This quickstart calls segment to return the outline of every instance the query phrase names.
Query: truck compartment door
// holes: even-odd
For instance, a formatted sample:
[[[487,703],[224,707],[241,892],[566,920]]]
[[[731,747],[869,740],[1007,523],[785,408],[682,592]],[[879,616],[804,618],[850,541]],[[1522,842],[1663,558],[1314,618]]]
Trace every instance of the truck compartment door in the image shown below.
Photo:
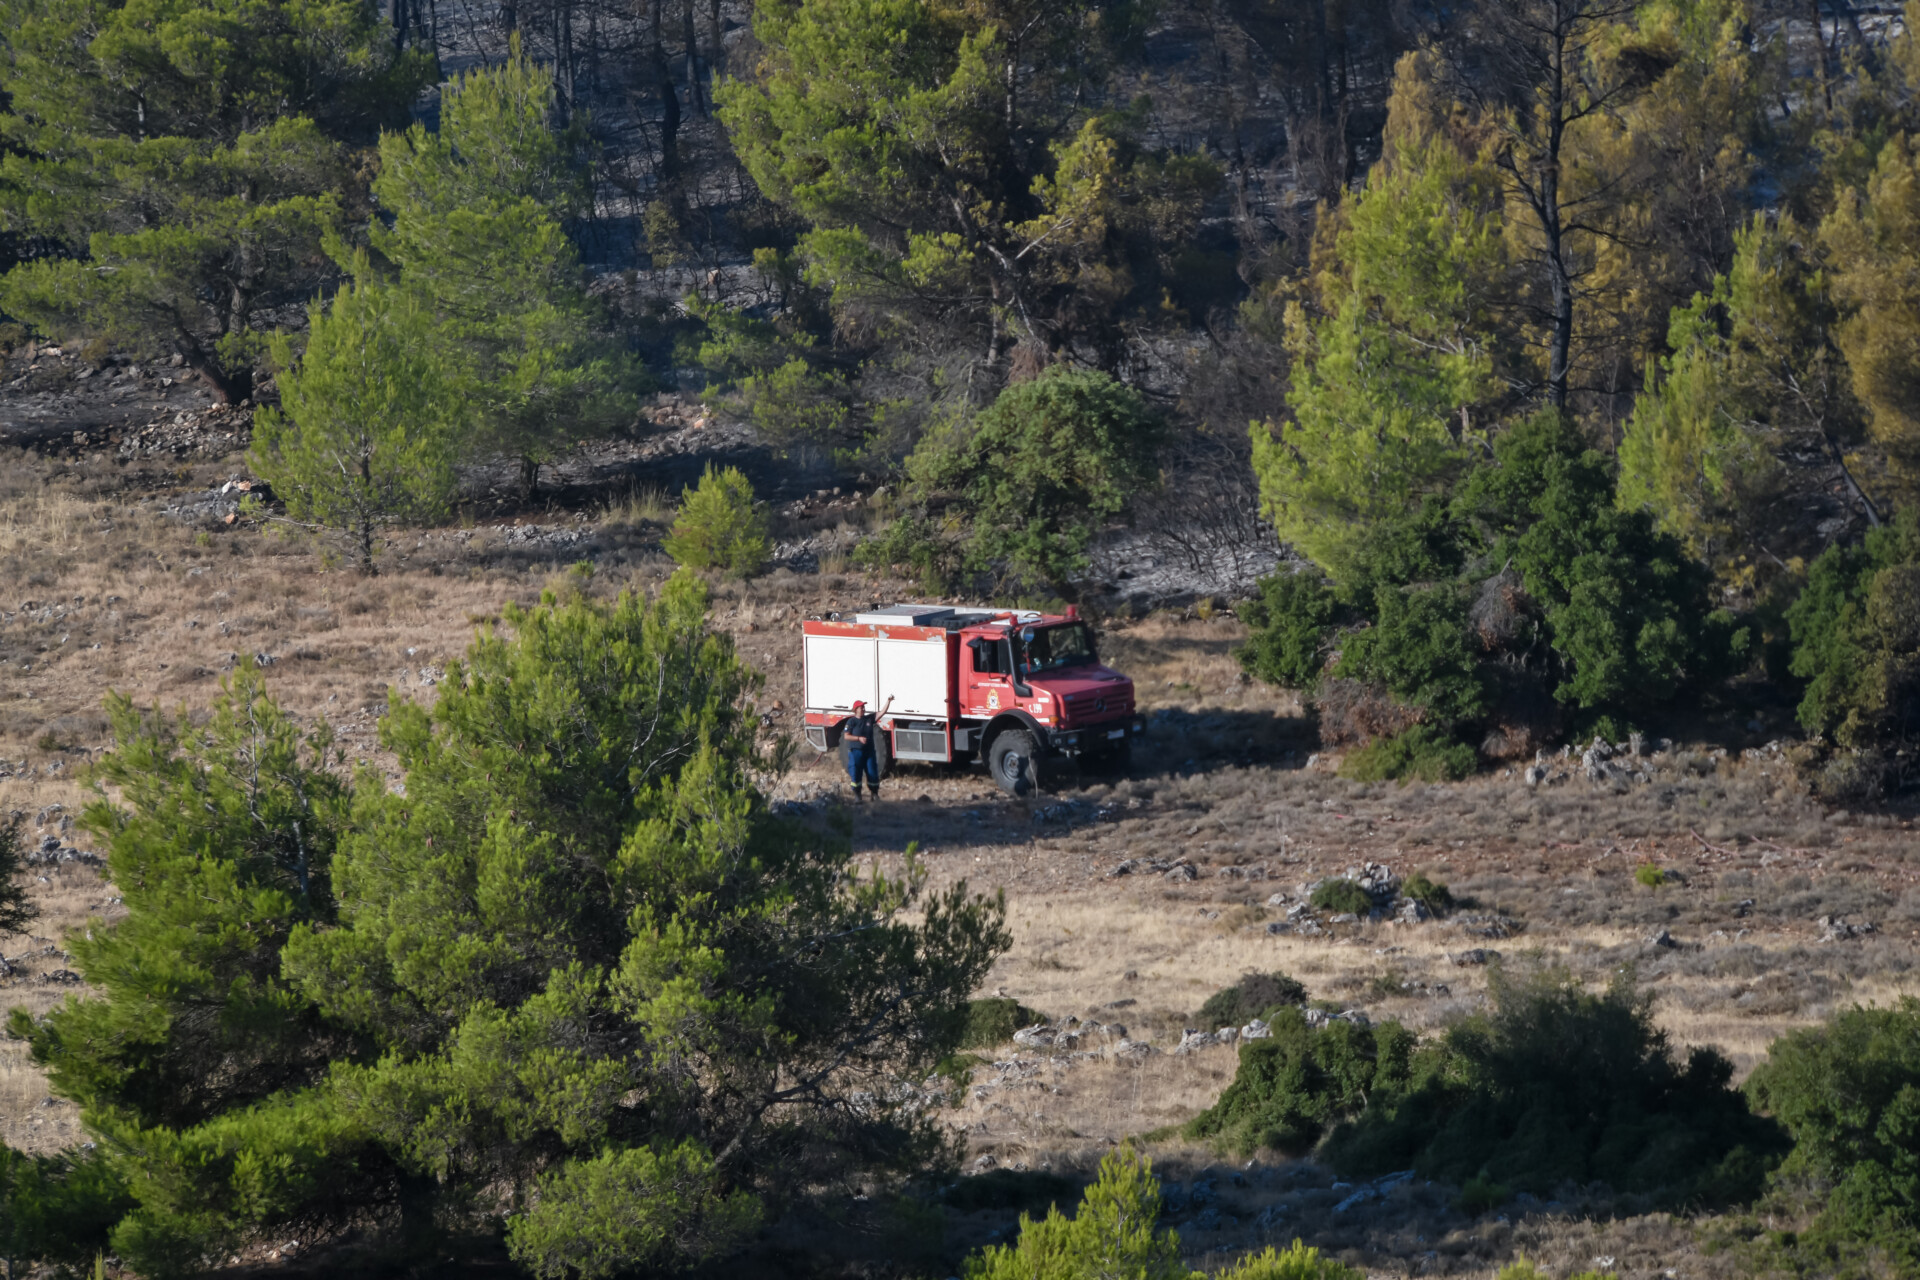
[[[806,634],[804,638],[805,706],[818,710],[848,710],[856,700],[863,701],[877,711],[880,704],[875,640],[868,637]]]
[[[949,697],[948,650],[945,635],[937,635],[929,639],[882,639],[877,641],[878,654],[879,700],[875,703],[876,711],[890,696],[893,700],[892,717],[929,717],[945,720],[950,716]]]

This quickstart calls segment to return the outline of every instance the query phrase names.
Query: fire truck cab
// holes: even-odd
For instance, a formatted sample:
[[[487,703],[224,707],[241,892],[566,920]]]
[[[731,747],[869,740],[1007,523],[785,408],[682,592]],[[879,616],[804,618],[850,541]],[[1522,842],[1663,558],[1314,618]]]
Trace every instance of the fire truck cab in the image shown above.
[[[960,762],[985,761],[998,787],[1018,795],[1041,785],[1047,763],[1073,757],[1093,765],[1122,766],[1145,725],[1135,713],[1134,687],[1130,678],[1100,663],[1094,630],[1071,608],[1063,615],[903,603],[845,618],[835,615],[803,623],[804,726],[807,742],[822,753],[841,748],[841,728],[858,700],[877,715],[892,699],[877,742],[882,773],[897,761]]]

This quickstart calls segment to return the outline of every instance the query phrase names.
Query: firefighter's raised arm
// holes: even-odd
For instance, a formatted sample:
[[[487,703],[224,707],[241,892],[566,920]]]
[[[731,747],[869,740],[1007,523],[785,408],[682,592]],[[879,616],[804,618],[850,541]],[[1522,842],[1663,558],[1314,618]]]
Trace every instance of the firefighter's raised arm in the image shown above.
[[[886,715],[891,706],[892,702],[895,700],[893,695],[889,695],[885,703],[877,714],[877,718]]]

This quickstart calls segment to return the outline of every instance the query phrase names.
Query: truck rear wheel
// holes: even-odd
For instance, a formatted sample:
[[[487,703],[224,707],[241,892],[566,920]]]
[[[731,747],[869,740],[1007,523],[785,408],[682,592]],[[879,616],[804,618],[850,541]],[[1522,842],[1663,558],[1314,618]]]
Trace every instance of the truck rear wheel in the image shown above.
[[[1040,767],[1033,737],[1025,731],[1009,729],[996,736],[988,752],[988,768],[997,786],[1012,795],[1024,795],[1038,787],[1040,776]]]

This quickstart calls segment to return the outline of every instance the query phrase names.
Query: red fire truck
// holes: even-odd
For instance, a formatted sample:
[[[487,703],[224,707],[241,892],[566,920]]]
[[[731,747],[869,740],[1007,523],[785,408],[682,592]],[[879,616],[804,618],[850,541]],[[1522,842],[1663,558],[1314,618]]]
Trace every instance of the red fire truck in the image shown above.
[[[820,753],[841,749],[841,728],[857,701],[877,712],[893,700],[877,743],[881,772],[900,761],[985,762],[997,785],[1016,795],[1042,784],[1047,763],[1071,757],[1096,766],[1122,767],[1144,725],[1136,714],[1133,682],[1100,662],[1094,630],[1070,607],[1065,615],[983,610],[928,604],[902,604],[868,612],[806,621],[803,626],[805,736]]]

